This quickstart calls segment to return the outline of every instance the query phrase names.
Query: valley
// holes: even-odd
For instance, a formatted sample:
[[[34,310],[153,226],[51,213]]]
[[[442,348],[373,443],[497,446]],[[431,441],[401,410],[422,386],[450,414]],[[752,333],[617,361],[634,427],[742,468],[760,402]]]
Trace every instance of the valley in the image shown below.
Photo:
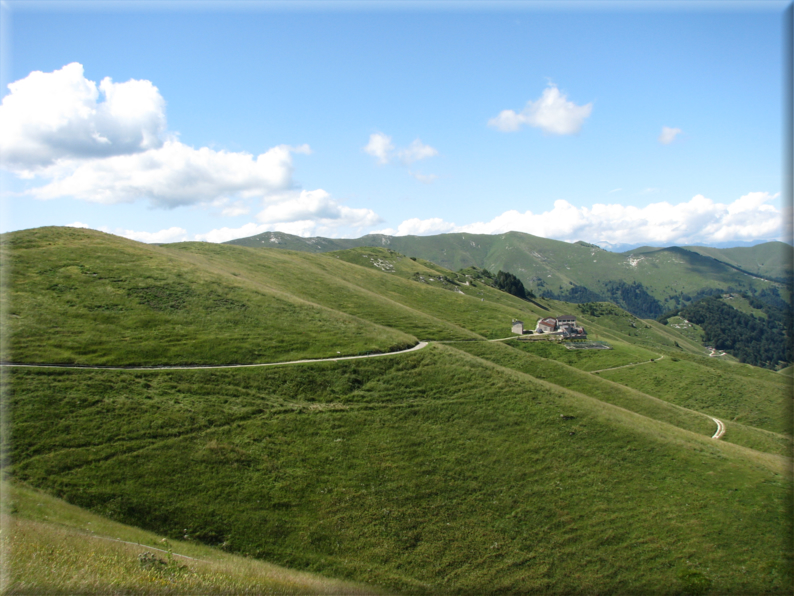
[[[342,246],[343,241],[303,243],[318,250],[295,250],[299,241],[273,233],[283,248],[187,243],[152,246],[81,228],[39,228],[0,236],[5,275],[2,326],[3,470],[14,505],[3,514],[30,529],[26,545],[52,531],[31,504],[58,497],[73,506],[72,516],[126,525],[152,547],[155,534],[207,559],[240,556],[285,568],[251,571],[262,583],[289,576],[272,589],[296,593],[613,593],[708,594],[787,593],[791,579],[790,517],[791,375],[710,356],[696,333],[633,314],[607,301],[568,303],[544,296],[515,263],[488,261],[486,240],[463,238],[476,262],[407,246]],[[778,282],[753,279],[731,267],[683,276],[663,264],[674,257],[693,265],[715,257],[667,252],[657,256],[657,274],[624,279],[655,290],[672,287],[692,294],[730,281],[758,294],[779,287]],[[533,323],[549,315],[574,315],[592,340],[608,343],[610,350],[568,350],[558,341],[532,341],[510,334],[513,319]],[[594,247],[568,245],[571,254],[546,255],[508,234],[505,246],[537,251],[561,284],[582,254],[607,261]],[[536,296],[526,301],[495,288],[462,267],[513,271]],[[195,573],[169,579],[168,593],[188,593],[206,570],[187,560]],[[250,583],[201,583],[204,593],[246,592]],[[12,591],[30,580],[21,566],[10,571]],[[142,580],[132,572],[119,582],[134,594]],[[135,551],[114,554],[139,573]],[[41,576],[35,576],[37,590],[56,589]],[[575,282],[593,290],[602,287],[582,276]],[[733,254],[734,266],[750,267]],[[60,367],[12,366],[57,363]]]

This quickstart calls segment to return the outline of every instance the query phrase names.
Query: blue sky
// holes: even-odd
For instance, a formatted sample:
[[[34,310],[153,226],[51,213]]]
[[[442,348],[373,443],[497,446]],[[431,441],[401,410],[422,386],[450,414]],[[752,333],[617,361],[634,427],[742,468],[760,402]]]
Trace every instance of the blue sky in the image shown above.
[[[458,231],[498,233],[512,229],[563,240],[584,240],[605,245],[719,243],[781,238],[783,175],[783,2],[675,4],[625,3],[574,3],[563,9],[544,3],[484,4],[310,4],[310,8],[276,4],[136,4],[6,2],[4,6],[3,104],[0,108],[3,202],[2,232],[46,225],[83,225],[144,241],[227,240],[273,229],[307,236],[355,237],[372,232],[425,234]]]

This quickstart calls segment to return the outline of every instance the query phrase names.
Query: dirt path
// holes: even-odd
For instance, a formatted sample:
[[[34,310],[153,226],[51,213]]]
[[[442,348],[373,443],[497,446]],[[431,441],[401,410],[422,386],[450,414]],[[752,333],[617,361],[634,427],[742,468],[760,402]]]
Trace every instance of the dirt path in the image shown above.
[[[588,371],[592,374],[598,373],[606,371],[636,366],[651,363],[662,359],[665,357],[662,355],[657,358],[652,360],[624,365],[592,371]]]
[[[724,434],[726,430],[724,423],[718,419],[711,417],[713,421],[717,424],[717,429],[715,433],[712,437],[714,439],[721,439]]]
[[[328,358],[295,360],[295,361],[250,364],[210,365],[155,366],[98,366],[55,364],[33,364],[11,363],[0,363],[1,367],[54,368],[100,370],[191,370],[245,368],[290,365],[309,363],[327,362],[369,358],[382,357],[403,354],[420,350],[427,346],[429,342],[419,342],[415,347],[393,352]]]

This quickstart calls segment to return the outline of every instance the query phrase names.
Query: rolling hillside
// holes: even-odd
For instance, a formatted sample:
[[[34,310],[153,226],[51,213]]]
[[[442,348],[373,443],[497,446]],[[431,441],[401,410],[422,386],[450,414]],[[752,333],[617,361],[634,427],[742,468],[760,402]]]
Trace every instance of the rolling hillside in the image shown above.
[[[234,240],[227,243],[239,246],[281,248],[318,253],[357,247],[386,247],[406,255],[422,258],[454,271],[473,265],[495,272],[502,269],[518,276],[526,287],[537,294],[573,302],[611,301],[644,318],[654,318],[673,308],[682,306],[711,291],[732,289],[736,291],[773,293],[787,299],[791,290],[777,282],[790,280],[789,256],[783,243],[769,243],[750,248],[734,249],[665,248],[661,249],[646,248],[621,254],[613,253],[583,242],[569,243],[541,238],[518,232],[494,235],[460,234],[445,234],[433,236],[402,236],[368,235],[358,239],[303,238],[276,232],[268,232],[249,238]],[[758,278],[768,274],[770,281]]]
[[[791,404],[790,376],[705,356],[704,348],[669,326],[641,319],[609,303],[571,304],[550,300],[524,301],[414,255],[416,261],[388,247],[361,247],[320,254],[200,243],[149,246],[87,230],[44,228],[0,236],[6,270],[4,296],[12,297],[3,321],[4,361],[150,365],[271,362],[395,350],[429,340],[424,350],[372,359],[318,362],[262,368],[111,370],[2,367],[2,396],[11,424],[2,436],[3,472],[13,483],[25,483],[104,517],[177,540],[390,591],[427,594],[522,593],[708,594],[787,593],[791,580],[786,509],[791,428],[782,411]],[[612,350],[574,351],[552,342],[490,341],[509,337],[513,318],[533,322],[549,314],[575,314],[593,338],[610,343]],[[726,435],[715,441],[715,416],[726,424]],[[25,568],[11,570],[24,580]]]
[[[782,242],[770,242],[750,247],[741,247],[722,249],[694,246],[685,247],[686,249],[715,259],[754,275],[770,279],[783,281],[790,284],[792,279],[792,246]]]

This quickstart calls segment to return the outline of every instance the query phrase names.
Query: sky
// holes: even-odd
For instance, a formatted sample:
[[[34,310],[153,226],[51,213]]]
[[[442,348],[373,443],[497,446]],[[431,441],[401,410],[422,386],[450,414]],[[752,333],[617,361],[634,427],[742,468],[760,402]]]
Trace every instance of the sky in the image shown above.
[[[312,2],[183,3],[3,1],[0,127],[0,233],[48,225],[89,227],[145,242],[224,241],[274,230],[298,235],[353,238],[368,234],[502,233],[513,230],[566,241],[584,240],[607,247],[634,244],[725,244],[789,238],[791,215],[784,189],[784,14],[789,2],[606,3]]]

